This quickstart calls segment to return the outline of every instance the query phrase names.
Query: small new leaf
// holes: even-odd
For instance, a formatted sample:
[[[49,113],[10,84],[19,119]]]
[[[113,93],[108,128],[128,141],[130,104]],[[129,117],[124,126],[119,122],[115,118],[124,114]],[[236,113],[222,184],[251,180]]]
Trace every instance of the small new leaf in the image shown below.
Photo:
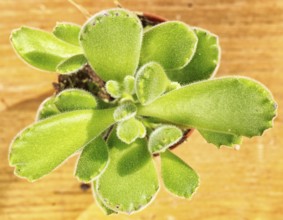
[[[135,85],[136,94],[141,104],[146,105],[152,102],[161,95],[165,92],[169,84],[170,84],[165,72],[160,64],[159,64],[155,62],[151,62],[141,67],[136,76]]]
[[[157,153],[163,152],[168,148],[176,143],[182,138],[183,134],[182,130],[175,126],[169,125],[162,125],[153,131],[150,135],[148,142],[148,147],[150,152],[154,154]]]
[[[125,143],[129,144],[133,142],[138,138],[140,137],[140,138],[144,137],[146,132],[143,123],[138,120],[134,118],[130,118],[129,120],[123,121],[118,124],[117,131],[117,135],[121,141],[122,140]]]
[[[114,116],[115,121],[123,121],[135,116],[137,111],[137,107],[131,102],[130,101],[126,101],[118,106],[115,111],[113,116]]]
[[[123,85],[123,91],[126,93],[131,95],[135,92],[134,88],[135,82],[135,78],[132,76],[127,76],[124,78]]]
[[[190,198],[192,195],[196,190],[199,185],[199,178],[197,174],[194,170],[178,157],[169,151],[168,150],[163,153],[159,154],[161,155],[161,171],[162,179],[167,190],[168,190],[172,193],[180,197],[186,198]]]
[[[107,82],[105,86],[107,92],[111,97],[116,98],[120,98],[122,94],[123,90],[123,87],[122,89],[120,83],[114,80],[110,80],[108,81]]]

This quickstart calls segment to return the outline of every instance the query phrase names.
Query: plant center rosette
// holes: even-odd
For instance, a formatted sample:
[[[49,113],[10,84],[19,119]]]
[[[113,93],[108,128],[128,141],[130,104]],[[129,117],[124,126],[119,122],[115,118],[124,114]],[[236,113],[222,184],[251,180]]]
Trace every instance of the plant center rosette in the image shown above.
[[[39,69],[59,73],[63,83],[54,85],[59,92],[42,103],[38,111],[36,122],[18,134],[12,142],[9,158],[11,166],[15,167],[15,174],[31,181],[35,181],[48,174],[75,153],[80,153],[74,174],[79,180],[93,185],[93,192],[99,206],[108,214],[122,212],[131,213],[142,209],[154,199],[159,189],[158,175],[154,164],[153,155],[161,155],[161,178],[167,190],[180,197],[190,198],[199,184],[199,176],[188,164],[171,152],[170,148],[182,140],[184,133],[191,129],[197,130],[207,141],[219,147],[223,145],[230,146],[240,144],[243,136],[249,137],[258,136],[272,126],[272,121],[276,114],[276,105],[270,92],[261,84],[251,79],[240,77],[229,77],[212,79],[220,61],[220,51],[218,39],[214,34],[199,28],[193,28],[181,21],[168,21],[158,24],[145,17],[124,9],[110,9],[94,15],[82,27],[68,23],[58,23],[51,33],[27,27],[23,27],[14,31],[11,36],[11,41],[17,53],[28,63]]]

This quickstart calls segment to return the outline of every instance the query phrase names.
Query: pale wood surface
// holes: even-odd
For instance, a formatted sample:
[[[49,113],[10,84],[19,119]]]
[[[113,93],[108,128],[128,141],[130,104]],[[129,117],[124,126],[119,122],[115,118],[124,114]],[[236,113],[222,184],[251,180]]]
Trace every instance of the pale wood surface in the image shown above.
[[[121,1],[125,7],[135,10],[155,13],[168,18],[182,20],[194,26],[199,26],[219,34],[222,48],[222,63],[217,76],[230,75],[243,75],[255,78],[263,83],[271,89],[279,105],[279,115],[275,121],[275,128],[267,131],[262,138],[245,139],[240,151],[229,149],[224,149],[219,150],[204,141],[196,131],[188,142],[180,147],[175,152],[197,170],[201,178],[201,185],[197,193],[191,201],[178,199],[168,194],[162,189],[156,200],[145,211],[129,217],[122,215],[115,217],[105,217],[102,213],[93,203],[91,190],[84,191],[80,190],[80,183],[72,176],[75,158],[73,158],[49,176],[33,184],[13,176],[13,169],[9,167],[7,158],[9,143],[15,134],[33,121],[37,107],[43,99],[52,93],[51,82],[57,78],[54,74],[42,73],[27,66],[14,53],[9,43],[9,34],[11,30],[22,25],[29,25],[47,30],[51,30],[56,21],[66,21],[81,24],[86,20],[74,7],[64,0],[0,0],[0,112],[0,220],[14,219],[29,220],[50,219],[55,220],[78,219],[82,220],[97,219],[153,219],[184,220],[196,219],[201,220],[240,220],[244,219],[259,220],[283,220],[283,141],[282,112],[280,108],[283,104],[283,0],[277,0],[127,0]],[[112,0],[76,0],[92,13],[113,6]]]

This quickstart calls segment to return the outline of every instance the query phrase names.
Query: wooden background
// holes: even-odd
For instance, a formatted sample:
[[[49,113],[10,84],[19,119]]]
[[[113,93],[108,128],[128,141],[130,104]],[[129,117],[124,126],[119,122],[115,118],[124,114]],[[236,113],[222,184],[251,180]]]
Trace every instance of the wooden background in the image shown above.
[[[52,93],[51,82],[56,79],[56,75],[42,72],[32,69],[20,60],[13,51],[9,42],[9,35],[12,29],[25,25],[51,30],[57,21],[65,21],[83,24],[86,18],[65,0],[0,0],[0,145],[0,219],[47,220],[131,219],[202,220],[283,220],[283,141],[282,112],[280,108],[283,104],[283,0],[120,0],[124,7],[136,10],[159,14],[170,19],[182,20],[194,26],[199,26],[207,29],[219,35],[222,49],[222,63],[217,76],[232,75],[243,75],[257,79],[271,89],[279,105],[279,115],[275,121],[274,128],[267,131],[263,136],[244,140],[240,151],[224,148],[220,150],[204,141],[196,131],[187,142],[175,151],[198,172],[201,178],[201,186],[191,201],[174,198],[162,189],[157,198],[145,211],[129,217],[125,215],[105,217],[99,209],[94,204],[90,189],[82,190],[79,183],[73,176],[75,158],[73,158],[49,176],[35,183],[29,183],[13,175],[13,169],[8,166],[7,156],[9,143],[15,134],[34,120],[36,110],[41,101]],[[94,13],[102,9],[113,7],[113,0],[76,0],[79,4],[83,5],[89,12]]]

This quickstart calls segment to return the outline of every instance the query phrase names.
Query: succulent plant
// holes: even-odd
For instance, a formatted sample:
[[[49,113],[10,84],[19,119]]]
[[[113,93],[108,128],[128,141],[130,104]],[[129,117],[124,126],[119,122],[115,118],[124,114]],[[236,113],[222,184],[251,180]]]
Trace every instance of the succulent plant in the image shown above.
[[[92,184],[93,192],[99,206],[108,214],[123,212],[131,213],[142,209],[154,199],[159,189],[158,175],[154,163],[154,156],[161,156],[161,178],[166,189],[179,197],[190,198],[199,185],[199,176],[190,166],[171,151],[171,147],[177,145],[185,139],[187,133],[193,129],[197,130],[207,142],[218,146],[232,146],[240,144],[243,136],[248,137],[259,136],[272,125],[277,106],[271,94],[265,86],[251,79],[243,77],[227,77],[212,79],[220,61],[220,48],[217,36],[205,30],[191,26],[179,21],[168,21],[157,24],[145,23],[136,13],[118,8],[106,10],[94,15],[82,27],[69,23],[58,23],[51,33],[27,27],[22,27],[14,31],[11,36],[12,45],[21,58],[31,65],[39,69],[59,73],[61,77],[72,77],[87,67],[93,71],[100,84],[99,90],[104,96],[99,95],[89,84],[92,80],[81,81],[89,86],[88,91],[76,86],[61,91],[43,101],[37,113],[36,122],[19,133],[12,142],[9,157],[10,165],[15,167],[15,174],[31,181],[36,181],[54,170],[71,156],[78,152],[79,156],[74,175],[81,181]]]

